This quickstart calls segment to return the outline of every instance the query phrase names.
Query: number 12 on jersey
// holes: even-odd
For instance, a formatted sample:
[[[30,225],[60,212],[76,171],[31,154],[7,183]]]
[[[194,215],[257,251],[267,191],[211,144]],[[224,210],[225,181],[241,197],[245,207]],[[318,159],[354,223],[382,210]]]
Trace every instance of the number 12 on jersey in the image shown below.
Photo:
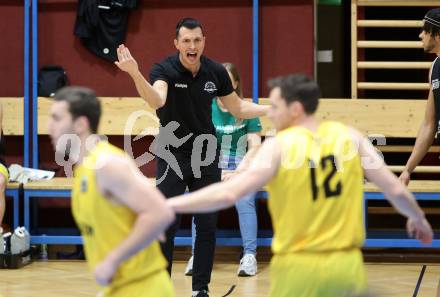
[[[318,165],[324,172],[327,168],[331,168],[329,172],[325,177],[323,185],[325,196],[327,198],[338,196],[342,193],[342,184],[339,179],[333,189],[330,187],[336,183],[332,182],[336,177],[337,168],[336,165],[336,161],[334,155],[329,155],[324,157],[320,160],[319,164],[314,164],[313,160],[309,160],[309,165],[311,172],[311,184],[313,200],[316,201],[318,196],[319,188],[317,183],[316,168]]]

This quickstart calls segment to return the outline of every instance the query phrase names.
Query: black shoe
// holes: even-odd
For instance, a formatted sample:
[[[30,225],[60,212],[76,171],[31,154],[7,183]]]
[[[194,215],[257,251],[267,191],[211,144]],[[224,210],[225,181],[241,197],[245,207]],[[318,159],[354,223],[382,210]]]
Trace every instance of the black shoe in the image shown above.
[[[202,290],[194,297],[209,297],[208,291],[204,290]]]

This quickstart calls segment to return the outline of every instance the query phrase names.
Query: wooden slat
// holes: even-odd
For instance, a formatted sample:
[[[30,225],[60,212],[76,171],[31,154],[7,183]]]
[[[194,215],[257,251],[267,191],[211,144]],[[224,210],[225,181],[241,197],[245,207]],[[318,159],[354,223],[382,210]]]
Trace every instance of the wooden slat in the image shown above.
[[[416,173],[440,173],[440,166],[417,166],[414,170],[413,172]],[[405,168],[405,166],[395,165],[390,165],[387,167],[394,172],[402,172]]]
[[[398,214],[398,212],[392,207],[368,207],[368,214]],[[425,214],[440,214],[440,208],[430,207],[429,208],[425,207],[423,210]]]
[[[20,187],[20,183],[16,182],[8,182],[7,187],[5,188],[10,189],[18,189]]]
[[[48,189],[55,190],[71,190],[73,183],[73,178],[56,177],[50,180],[32,181],[23,185],[23,189],[44,190]],[[415,180],[410,182],[409,188],[411,191],[426,192],[436,192],[440,191],[440,181],[422,180]],[[370,183],[367,183],[364,185],[365,191],[375,192],[379,191],[376,186]],[[154,184],[154,178],[150,178],[149,180]],[[11,184],[15,185],[16,183]]]
[[[409,182],[408,189],[412,192],[439,192],[440,190],[440,181],[434,180],[414,180]],[[374,184],[370,183],[366,183],[364,186],[364,191],[369,192],[380,192],[380,191]]]
[[[405,27],[403,28],[414,27],[419,28],[423,26],[423,21],[413,20],[358,20],[357,22],[357,26],[360,27]]]
[[[105,97],[100,98],[102,105],[102,115],[98,133],[106,135],[141,135],[139,134],[155,135],[158,133],[159,121],[154,111],[143,99],[136,97]],[[47,121],[49,116],[52,100],[48,98],[39,98],[38,105],[38,134],[47,135]],[[135,120],[135,114],[139,114],[142,116]],[[129,119],[133,119],[131,126]]]
[[[320,104],[317,115],[321,120],[337,120],[352,126],[358,129],[368,135],[382,134],[386,137],[416,137],[419,125],[422,121],[426,104],[425,100],[374,100],[362,99],[354,100],[332,99],[323,99]]]
[[[373,207],[369,206],[368,209],[368,214],[397,214],[397,211],[392,207]]]
[[[374,135],[379,134],[388,137],[416,137],[419,126],[423,119],[426,102],[425,100],[401,100],[393,99],[389,100],[361,99],[354,100],[346,99],[321,99],[317,113],[317,117],[322,120],[334,120],[339,121],[356,128],[368,135]],[[267,118],[262,117],[264,133],[273,129],[273,125]],[[261,98],[259,104],[267,104],[269,100]]]
[[[72,188],[73,182],[73,178],[54,177],[56,178],[54,178],[49,180],[33,181],[27,183],[23,185],[24,190],[25,189],[40,190],[52,189],[50,190],[69,190]]]
[[[422,48],[422,42],[418,41],[375,41],[364,40],[360,41],[357,41],[357,47],[360,48]]]
[[[440,6],[440,1],[436,0],[419,0],[421,1],[415,0],[406,0],[408,1],[402,0],[383,0],[385,1],[379,0],[359,0],[358,2],[357,0],[358,6],[430,6],[434,7],[436,6]]]
[[[358,68],[367,69],[430,69],[430,68],[432,64],[431,62],[413,62],[401,61],[397,62],[377,61],[361,61],[357,63]]]
[[[55,178],[48,180],[32,181],[22,185],[24,189],[41,190],[71,190],[71,189],[73,185],[73,178],[59,177],[55,177]],[[155,183],[155,178],[148,178],[148,179],[152,184],[153,186]],[[18,183],[12,183],[11,186],[16,186],[14,185]],[[10,183],[9,185],[8,183],[8,189],[9,187]]]
[[[358,85],[358,89],[362,89],[387,90],[429,90],[429,83],[398,83],[392,82],[388,83],[382,82],[359,82]]]
[[[357,45],[357,39],[358,39],[356,23],[358,18],[356,1],[352,0],[351,5],[351,97],[356,100],[358,96],[358,92],[357,85],[358,79],[357,62],[358,58]]]
[[[361,99],[357,100],[341,99],[322,99],[317,114],[318,118],[325,120],[336,120],[353,126],[359,129],[366,134],[381,134],[387,137],[416,137],[419,125],[422,121],[426,103],[425,100],[377,100]],[[101,123],[100,133],[108,135],[123,135],[124,128],[127,119],[130,112],[138,110],[139,106],[145,106],[142,99],[138,98],[110,98],[106,97],[101,99],[104,103],[103,121]],[[50,107],[50,100],[45,98],[40,100],[39,109],[39,134],[47,134],[46,123]],[[132,134],[140,133],[145,127],[149,127],[154,131],[158,124],[157,118],[144,117],[137,121]],[[275,131],[271,122],[267,117],[262,117],[263,135],[274,135]],[[267,99],[261,98],[260,104],[269,104]],[[117,111],[118,106],[122,109]],[[113,104],[113,109],[109,105]]]
[[[379,145],[375,147],[382,152],[412,152],[414,146],[410,145]],[[436,153],[440,152],[440,147],[438,146],[431,146],[428,151],[430,153]]]
[[[23,97],[0,97],[0,103],[2,104],[3,112],[3,118],[2,122],[4,135],[20,135],[18,136],[24,135],[24,102]]]

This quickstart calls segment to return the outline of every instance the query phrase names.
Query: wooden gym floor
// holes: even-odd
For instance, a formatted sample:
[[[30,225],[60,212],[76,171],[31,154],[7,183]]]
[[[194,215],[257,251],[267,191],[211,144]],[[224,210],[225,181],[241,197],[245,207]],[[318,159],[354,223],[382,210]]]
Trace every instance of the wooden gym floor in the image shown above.
[[[35,262],[23,268],[15,270],[0,270],[0,297],[32,297],[36,296],[53,297],[78,297],[95,296],[99,289],[94,283],[84,261],[49,261],[45,262]],[[380,297],[401,297],[412,296],[422,267],[421,264],[375,264],[366,264],[369,281],[369,288]],[[226,293],[231,285],[235,284],[236,288],[230,296],[257,297],[268,296],[269,282],[269,267],[267,262],[261,262],[259,266],[259,272],[256,277],[240,278],[235,275],[238,264],[224,263],[215,265],[210,286],[211,296],[218,297]],[[440,265],[428,264],[417,297],[434,297],[440,274]],[[183,276],[183,272],[186,262],[176,262],[173,268],[173,281],[176,292],[176,297],[189,297],[191,290],[191,277]]]

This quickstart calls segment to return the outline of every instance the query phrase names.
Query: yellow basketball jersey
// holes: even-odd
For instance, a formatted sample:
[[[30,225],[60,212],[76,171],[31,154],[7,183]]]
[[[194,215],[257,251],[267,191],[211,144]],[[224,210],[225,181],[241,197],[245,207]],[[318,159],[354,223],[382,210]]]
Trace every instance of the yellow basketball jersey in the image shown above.
[[[279,132],[276,137],[281,145],[282,151],[281,165],[276,175],[268,184],[269,200],[269,210],[271,215],[274,232],[272,249],[275,254],[309,251],[325,252],[362,246],[365,235],[363,224],[363,172],[357,150],[352,140],[348,127],[340,123],[334,122],[323,122],[315,132],[302,127],[292,127]]]
[[[89,154],[84,160],[82,164],[76,167],[74,171],[74,182],[72,194],[72,209],[73,215],[83,237],[84,247],[87,261],[92,271],[97,264],[101,261],[130,234],[133,225],[136,219],[136,214],[129,208],[111,201],[102,194],[97,187],[94,168],[97,164],[97,158],[102,154],[106,154],[125,155],[123,151],[106,142],[100,142]],[[151,273],[158,272],[166,268],[166,261],[161,252],[158,242],[154,241],[151,245],[136,254],[121,264],[116,273],[110,287],[117,287],[144,278]],[[149,197],[141,197],[145,200]]]

